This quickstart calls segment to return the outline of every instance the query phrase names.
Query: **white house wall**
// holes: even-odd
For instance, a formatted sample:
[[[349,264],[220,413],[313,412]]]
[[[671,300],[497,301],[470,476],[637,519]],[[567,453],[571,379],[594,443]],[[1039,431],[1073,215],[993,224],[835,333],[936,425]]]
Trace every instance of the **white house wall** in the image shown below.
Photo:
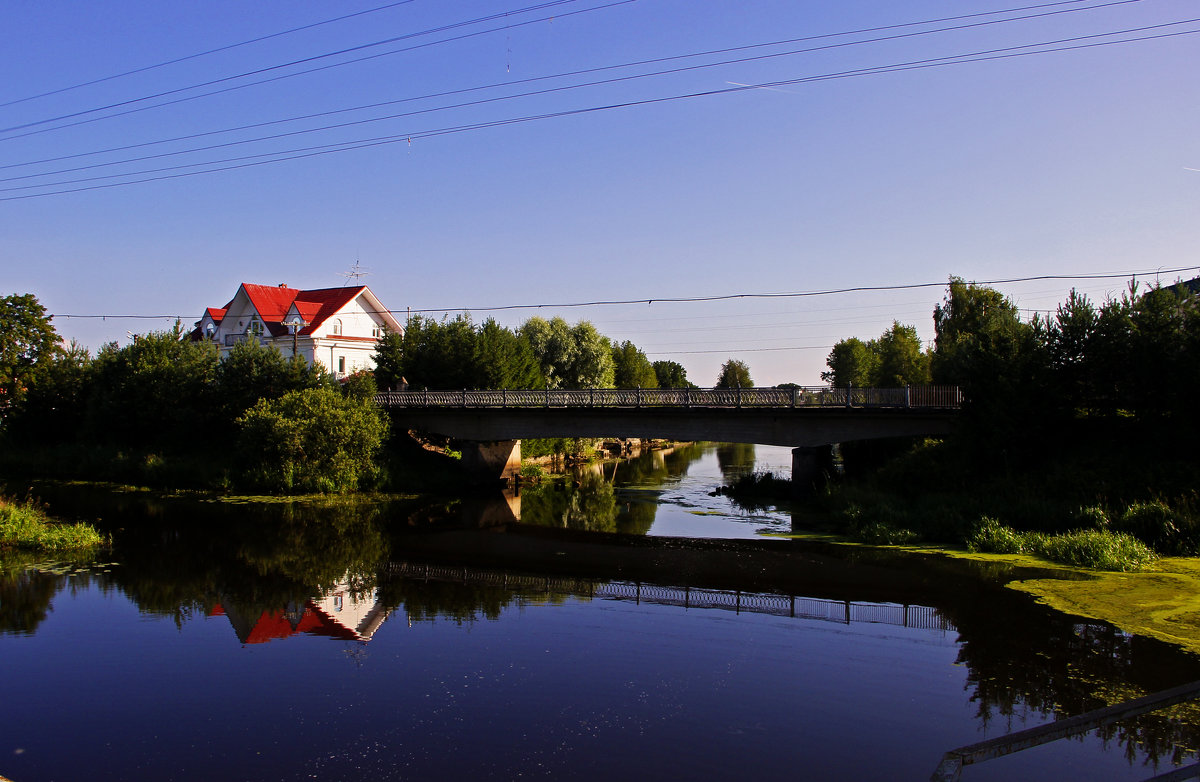
[[[394,318],[374,311],[373,302],[364,294],[360,294],[339,311],[327,318],[312,334],[272,336],[265,323],[259,342],[265,346],[275,347],[285,356],[299,355],[311,364],[319,364],[327,371],[341,379],[357,371],[375,369],[374,352],[379,337],[389,325],[388,320],[398,326]],[[224,358],[240,338],[244,338],[256,312],[250,299],[240,287],[212,337]],[[284,318],[285,324],[294,317],[296,309],[294,304]],[[205,324],[212,321],[206,315],[199,325],[203,335]],[[340,333],[334,334],[335,327],[340,321]],[[226,337],[234,337],[227,345]]]

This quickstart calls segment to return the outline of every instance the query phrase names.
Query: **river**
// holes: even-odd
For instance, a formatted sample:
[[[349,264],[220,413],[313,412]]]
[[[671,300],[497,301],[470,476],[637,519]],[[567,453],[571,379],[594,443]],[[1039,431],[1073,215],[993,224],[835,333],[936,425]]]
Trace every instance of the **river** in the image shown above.
[[[0,582],[0,775],[14,780],[683,779],[925,780],[949,750],[1200,678],[1198,660],[1165,644],[1055,612],[1002,585],[1015,574],[1003,567],[781,538],[793,521],[784,509],[742,509],[714,489],[749,468],[787,469],[791,454],[780,448],[696,445],[587,468],[568,481],[523,489],[519,496],[436,500],[226,501],[64,485],[35,487],[56,513],[96,518],[114,534],[114,552],[92,561],[48,563],[6,558]],[[1188,705],[965,768],[962,780],[1143,780],[1195,761],[1200,719]]]

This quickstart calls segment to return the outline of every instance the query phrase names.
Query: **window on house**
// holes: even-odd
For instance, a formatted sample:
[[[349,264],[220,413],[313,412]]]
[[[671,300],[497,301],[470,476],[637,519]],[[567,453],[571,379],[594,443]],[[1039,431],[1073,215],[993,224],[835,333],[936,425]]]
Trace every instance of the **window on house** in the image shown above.
[[[334,321],[332,329],[332,334],[337,335],[342,335],[342,321],[339,319]]]
[[[263,332],[263,323],[258,319],[257,315],[253,315],[251,319],[250,330],[253,335],[257,336],[261,336]]]
[[[381,326],[376,325],[372,329],[371,333],[372,337],[377,338],[381,338],[383,334],[383,330]]]
[[[345,357],[343,356],[338,358],[338,371],[340,374],[344,374],[346,370],[346,364]]]

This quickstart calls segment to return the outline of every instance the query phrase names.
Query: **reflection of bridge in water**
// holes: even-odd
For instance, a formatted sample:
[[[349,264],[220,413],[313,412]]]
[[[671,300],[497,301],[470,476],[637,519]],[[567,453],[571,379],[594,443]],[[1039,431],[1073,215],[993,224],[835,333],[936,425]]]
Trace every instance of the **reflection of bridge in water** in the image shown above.
[[[861,623],[883,624],[916,629],[952,632],[957,629],[937,609],[929,606],[837,600],[764,592],[671,586],[628,581],[596,580],[520,574],[503,571],[393,561],[389,566],[389,574],[400,578],[502,588],[519,593],[543,593],[549,595],[571,595],[589,599],[601,599],[701,609],[712,609],[834,622],[842,624]]]

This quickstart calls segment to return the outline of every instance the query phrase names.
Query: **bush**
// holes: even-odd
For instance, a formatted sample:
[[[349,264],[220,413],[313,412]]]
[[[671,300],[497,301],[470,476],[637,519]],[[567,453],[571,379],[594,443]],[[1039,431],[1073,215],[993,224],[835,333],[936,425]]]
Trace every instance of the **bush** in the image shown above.
[[[1080,530],[1056,535],[1034,532],[1018,532],[994,519],[984,516],[966,543],[970,551],[1006,554],[1035,554],[1052,561],[1073,566],[1114,571],[1139,571],[1155,559],[1155,554],[1147,545],[1130,535],[1103,530]]]
[[[261,399],[240,418],[239,452],[249,481],[269,490],[311,492],[352,492],[380,474],[374,460],[387,434],[388,422],[371,402],[348,398],[331,389],[319,388],[291,392],[275,400]]]
[[[1106,511],[1102,507],[1096,506],[1080,507],[1074,515],[1072,520],[1075,525],[1082,529],[1108,529],[1110,526],[1110,520]]]
[[[1194,555],[1200,552],[1200,532],[1193,519],[1173,509],[1163,501],[1158,499],[1147,502],[1135,502],[1128,507],[1114,526],[1117,531],[1128,533],[1160,553],[1171,555]]]
[[[979,524],[966,541],[968,550],[974,552],[984,552],[1006,554],[1028,553],[1026,534],[1019,533],[995,519],[986,516],[981,518]]]
[[[104,544],[104,539],[91,525],[55,523],[40,509],[31,502],[19,504],[0,498],[0,549],[7,548],[48,551],[54,552],[95,548]]]
[[[1130,535],[1101,530],[1083,530],[1050,536],[1042,536],[1037,553],[1053,561],[1075,566],[1114,571],[1133,571],[1141,569],[1155,559],[1154,552],[1144,543]]]
[[[868,522],[856,531],[856,537],[865,543],[873,545],[905,545],[915,542],[918,537],[917,533],[905,528],[899,527],[884,521]]]

